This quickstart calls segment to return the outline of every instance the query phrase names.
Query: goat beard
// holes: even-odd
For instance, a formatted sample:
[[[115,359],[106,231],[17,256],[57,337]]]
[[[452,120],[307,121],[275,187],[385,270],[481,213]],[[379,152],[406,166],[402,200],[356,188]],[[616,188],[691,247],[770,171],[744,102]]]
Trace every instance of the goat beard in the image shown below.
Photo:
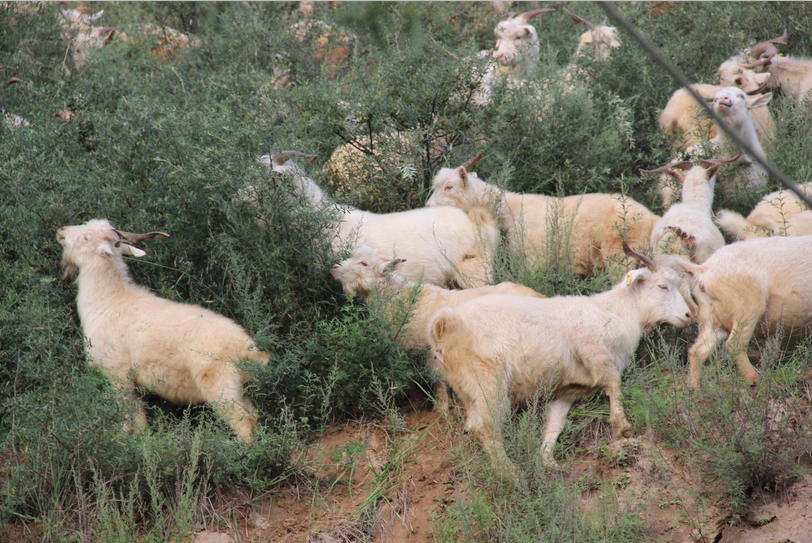
[[[78,267],[68,261],[63,257],[61,265],[64,269],[64,273],[62,279],[64,280],[69,278],[75,275],[78,271]]]

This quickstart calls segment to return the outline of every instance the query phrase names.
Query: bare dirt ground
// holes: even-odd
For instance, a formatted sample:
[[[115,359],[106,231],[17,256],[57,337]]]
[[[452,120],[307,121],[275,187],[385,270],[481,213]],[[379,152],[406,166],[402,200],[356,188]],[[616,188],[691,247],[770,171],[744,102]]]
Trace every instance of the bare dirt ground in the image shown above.
[[[188,540],[192,543],[326,543],[369,540],[370,526],[373,542],[434,542],[434,519],[446,515],[446,509],[467,496],[455,468],[475,446],[461,430],[458,417],[443,415],[426,406],[400,409],[400,420],[375,423],[351,422],[329,428],[303,452],[299,462],[306,467],[308,482],[289,483],[260,500],[230,496],[211,503],[211,518],[220,519]],[[733,524],[730,512],[714,500],[713,483],[696,477],[680,464],[674,451],[664,450],[646,436],[616,441],[600,454],[585,453],[576,460],[563,465],[563,469],[588,483],[581,497],[580,512],[587,516],[610,503],[622,511],[634,511],[648,524],[651,541],[670,543],[812,543],[812,475],[808,475],[781,494],[757,503],[743,521]],[[31,533],[9,523],[2,530],[4,541],[30,541]]]
[[[239,535],[200,533],[195,543],[266,542],[326,542],[364,540],[363,527],[372,526],[373,542],[433,542],[434,520],[466,492],[455,476],[461,440],[467,440],[454,417],[443,416],[427,407],[401,410],[403,421],[397,431],[383,423],[373,424],[349,423],[331,428],[315,441],[307,455],[321,484],[316,492],[311,485],[291,485],[278,490],[270,497],[253,505],[251,515],[246,515]],[[731,513],[713,499],[713,483],[699,479],[675,460],[675,452],[662,449],[645,436],[617,441],[597,458],[582,458],[563,467],[577,477],[596,482],[582,494],[581,511],[586,516],[611,499],[623,510],[634,510],[648,524],[652,541],[672,543],[812,543],[812,476],[807,476],[783,494],[756,505],[743,521],[733,525]],[[226,539],[206,539],[225,535]]]

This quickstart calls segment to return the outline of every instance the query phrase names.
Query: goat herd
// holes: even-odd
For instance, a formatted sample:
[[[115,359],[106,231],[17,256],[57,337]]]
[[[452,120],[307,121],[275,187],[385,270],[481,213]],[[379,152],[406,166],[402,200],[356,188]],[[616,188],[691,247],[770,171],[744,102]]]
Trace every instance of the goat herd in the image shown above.
[[[632,431],[620,401],[621,376],[644,332],[660,322],[683,328],[696,320],[699,334],[688,353],[690,387],[700,387],[700,367],[722,339],[744,378],[754,384],[760,378],[746,356],[750,337],[774,334],[779,327],[791,336],[802,336],[812,319],[812,214],[795,195],[785,190],[767,195],[746,219],[731,211],[712,212],[717,170],[736,161],[747,167],[746,189],[759,190],[767,183],[767,174],[743,152],[731,158],[698,160],[699,156],[732,148],[723,133],[698,116],[684,89],[676,91],[658,118],[664,133],[678,135],[674,153],[697,161],[679,160],[645,174],[657,174],[665,213],[661,218],[639,203],[619,194],[586,194],[561,198],[509,192],[487,183],[472,170],[481,154],[456,168],[440,168],[425,208],[381,215],[334,203],[294,160],[304,153],[285,151],[262,157],[261,162],[290,181],[295,195],[308,206],[338,216],[331,242],[336,253],[351,247],[352,255],[331,269],[346,293],[366,299],[376,295],[394,310],[411,296],[416,300],[409,320],[395,338],[405,350],[429,349],[428,365],[442,376],[466,412],[465,428],[475,432],[497,468],[510,467],[500,434],[501,423],[514,403],[526,402],[543,386],[552,391],[541,454],[545,462],[554,465],[553,450],[572,402],[602,388],[610,399],[610,424],[618,437]],[[133,404],[128,424],[142,428],[147,420],[136,389],[143,386],[178,404],[210,402],[241,440],[251,440],[257,416],[241,389],[245,378],[233,362],[246,359],[267,365],[271,356],[256,349],[243,327],[202,307],[163,300],[131,282],[123,256],[144,257],[136,243],[162,233],[134,234],[115,229],[105,220],[92,220],[83,225],[62,227],[57,233],[67,274],[78,271],[77,304],[90,363],[101,367]],[[713,103],[713,109],[763,156],[763,145],[775,135],[767,105],[772,95],[766,88],[779,88],[801,101],[812,86],[812,61],[779,55],[775,45],[786,45],[786,35],[743,50],[718,68],[721,86],[695,85],[696,90]],[[628,272],[613,289],[595,295],[546,297],[520,284],[492,282],[494,256],[503,231],[510,250],[535,265],[550,259],[552,225],[558,220],[568,224],[571,271],[582,277],[623,262],[624,255],[638,260],[643,267]],[[539,36],[529,20],[550,8],[514,15],[496,25],[497,42],[477,96],[486,108],[493,84],[524,85],[539,55]],[[576,54],[595,46],[604,56],[620,44],[615,28],[593,24],[567,11],[577,21],[588,26]],[[445,386],[436,388],[438,405],[448,405]],[[673,179],[681,185],[681,201],[674,202]],[[718,226],[738,241],[727,246]],[[571,70],[567,80],[588,76]],[[812,194],[812,182],[801,187]]]

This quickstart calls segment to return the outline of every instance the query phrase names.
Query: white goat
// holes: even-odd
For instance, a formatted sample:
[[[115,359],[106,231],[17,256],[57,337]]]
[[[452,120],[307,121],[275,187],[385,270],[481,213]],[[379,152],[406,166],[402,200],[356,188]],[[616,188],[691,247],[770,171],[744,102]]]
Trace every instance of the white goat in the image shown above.
[[[658,123],[663,134],[672,134],[681,136],[673,142],[676,149],[689,148],[701,142],[706,138],[711,139],[717,136],[718,128],[712,120],[704,117],[701,108],[686,89],[682,88],[675,91],[658,117]],[[744,68],[732,61],[727,61],[716,71],[721,85],[697,84],[690,86],[706,100],[712,100],[715,95],[725,87],[737,87],[752,96],[762,92],[770,74],[758,74],[752,70]],[[768,108],[760,108],[753,111],[753,123],[760,141],[768,143],[774,139],[775,131],[773,119]]]
[[[136,25],[132,36],[120,31],[120,27],[102,27],[93,25],[104,15],[104,9],[92,15],[88,14],[88,9],[83,7],[71,10],[60,10],[60,14],[62,26],[62,38],[72,46],[74,64],[77,69],[83,68],[94,53],[113,42],[114,38],[123,43],[129,43],[138,44],[143,36],[152,41],[150,51],[151,55],[165,60],[175,58],[180,49],[191,47],[199,47],[202,43],[199,38],[185,34],[174,29],[149,23]]]
[[[749,143],[757,156],[764,158],[765,154],[754,125],[752,111],[766,110],[766,104],[772,99],[772,93],[763,94],[751,99],[749,94],[756,94],[763,89],[748,93],[736,87],[725,87],[718,91],[713,98],[713,110],[718,115],[736,132],[741,139]],[[748,165],[746,186],[750,188],[761,188],[767,183],[768,175],[765,169],[757,163],[747,154],[740,154],[740,161]],[[716,135],[708,142],[712,151],[732,149],[737,147],[725,132],[718,130]],[[673,201],[674,190],[665,176],[661,176],[658,182],[659,191],[665,208]],[[686,155],[693,157],[701,155],[703,150],[703,143],[696,143],[686,149]]]
[[[644,331],[663,321],[681,328],[691,323],[691,314],[679,291],[681,280],[676,272],[630,250],[626,244],[627,254],[638,258],[649,268],[632,271],[611,290],[591,296],[571,296],[540,299],[507,295],[490,295],[475,298],[452,309],[442,309],[430,324],[431,366],[442,375],[466,409],[466,429],[475,431],[496,468],[511,468],[501,441],[501,423],[510,412],[510,401],[526,403],[548,386],[553,399],[547,408],[547,421],[541,452],[545,463],[554,464],[552,451],[573,401],[602,388],[610,399],[610,422],[617,436],[629,435],[632,430],[620,402],[622,372],[628,364]]]
[[[775,333],[779,326],[790,338],[804,335],[812,321],[812,276],[809,272],[812,267],[812,236],[778,237],[737,242],[719,249],[705,263],[698,265],[676,256],[661,257],[663,262],[682,269],[690,275],[693,298],[699,308],[697,318],[699,329],[697,338],[688,353],[690,387],[698,391],[700,384],[699,369],[719,342],[727,336],[726,349],[735,360],[742,376],[753,384],[759,380],[758,374],[748,360],[747,347],[752,335],[763,336]]]
[[[756,61],[750,64],[745,65],[745,67],[766,69],[771,76],[768,82],[771,88],[780,88],[791,95],[800,102],[810,98],[809,93],[812,88],[812,59],[783,56],[779,55],[777,49],[771,44],[779,44],[786,45],[786,29],[781,37],[758,44],[750,48],[750,56],[755,57]]]
[[[77,307],[82,326],[89,363],[102,368],[113,384],[131,399],[136,430],[146,426],[146,415],[137,387],[143,387],[176,404],[210,403],[219,417],[229,425],[243,442],[251,439],[257,420],[250,401],[242,396],[242,385],[246,378],[235,365],[236,360],[251,360],[267,365],[270,355],[259,351],[243,328],[231,320],[201,307],[159,298],[143,287],[136,285],[129,276],[123,255],[142,257],[146,252],[131,245],[162,233],[134,234],[114,229],[107,220],[92,220],[83,225],[61,227],[55,236],[63,248],[63,263],[67,277],[78,271]]]
[[[727,210],[721,210],[717,215],[716,222],[723,231],[738,241],[759,237],[765,237],[787,229],[787,225],[792,218],[806,209],[806,205],[790,190],[781,190],[769,194],[763,197],[746,219],[741,215],[735,212]],[[802,192],[808,196],[812,196],[812,182],[796,186]]]
[[[496,285],[460,290],[448,290],[428,283],[418,284],[401,277],[393,270],[404,261],[378,254],[378,251],[368,246],[362,246],[355,249],[349,258],[333,266],[330,273],[341,283],[345,294],[361,297],[366,300],[375,294],[377,302],[382,302],[387,312],[398,317],[398,321],[394,323],[397,329],[394,339],[407,351],[414,351],[429,347],[428,322],[442,308],[456,306],[470,299],[483,295],[501,293],[544,298],[544,296],[525,286],[509,282],[500,283]],[[440,408],[446,410],[448,403],[448,395],[441,382],[435,389],[435,397]]]
[[[555,9],[537,9],[517,15],[509,13],[507,19],[498,23],[494,30],[496,40],[492,55],[499,63],[508,68],[510,77],[517,80],[527,79],[536,66],[540,54],[539,39],[537,32],[533,25],[529,24],[529,20],[536,15],[555,11]]]
[[[525,286],[509,282],[505,282],[494,285],[462,290],[449,290],[429,283],[419,284],[399,276],[395,270],[403,261],[382,255],[374,248],[364,245],[355,249],[350,257],[333,266],[331,273],[341,284],[346,294],[366,299],[375,292],[390,308],[400,304],[408,304],[409,297],[417,293],[411,316],[395,339],[408,351],[418,350],[429,346],[427,325],[431,317],[443,307],[454,307],[468,300],[481,295],[500,293],[544,298],[544,296]]]
[[[724,237],[713,221],[712,207],[716,172],[724,164],[735,162],[739,156],[728,159],[712,159],[700,161],[701,167],[694,167],[691,162],[682,162],[675,164],[669,164],[655,170],[640,170],[648,174],[662,172],[673,177],[682,185],[682,202],[671,206],[661,219],[654,226],[651,234],[650,245],[655,254],[680,254],[684,248],[688,250],[691,260],[700,264],[708,259],[710,255],[725,244]],[[675,170],[684,170],[686,174]]]
[[[555,11],[555,9],[537,9],[517,15],[510,11],[507,19],[498,23],[494,29],[496,41],[493,49],[480,51],[478,57],[483,60],[490,58],[498,61],[498,66],[491,63],[487,65],[485,72],[481,77],[478,87],[473,96],[473,102],[479,105],[486,106],[491,104],[493,88],[500,80],[504,80],[510,88],[519,85],[526,81],[536,67],[540,52],[538,33],[533,25],[529,24],[529,20],[536,15]]]
[[[517,253],[532,259],[543,258],[552,252],[551,243],[557,241],[572,247],[574,272],[580,276],[585,276],[606,266],[612,257],[622,255],[621,238],[623,232],[633,247],[646,247],[652,228],[659,218],[638,202],[618,194],[588,194],[556,198],[538,194],[519,194],[503,190],[485,182],[469,169],[481,155],[454,169],[443,168],[435,176],[431,195],[425,206],[453,206],[465,211],[483,205],[491,205],[495,202],[499,226],[508,233],[508,240]],[[560,240],[556,227],[564,235],[569,234],[569,240]]]
[[[594,48],[600,58],[606,59],[610,57],[611,49],[618,49],[622,44],[619,39],[617,29],[613,27],[608,26],[606,17],[600,25],[596,25],[564,8],[561,8],[577,23],[584,24],[589,29],[581,35],[575,55],[575,57],[581,57],[589,50]]]
[[[713,110],[718,115],[735,131],[740,138],[749,144],[758,158],[765,159],[765,154],[757,135],[750,110],[765,107],[772,97],[772,93],[763,94],[755,98],[749,98],[745,92],[735,87],[726,87],[717,93],[713,100]],[[768,173],[762,166],[754,162],[753,157],[746,153],[741,153],[741,162],[749,164],[748,181],[749,187],[755,187],[759,188],[765,186],[768,180]],[[711,145],[717,149],[730,149],[738,147],[723,131],[719,131],[716,137],[711,140]]]
[[[259,159],[278,173],[288,173],[298,190],[314,208],[332,208],[340,217],[339,227],[332,241],[333,248],[337,251],[348,245],[353,247],[364,244],[406,260],[400,272],[410,280],[421,280],[442,286],[455,284],[463,288],[487,285],[492,277],[492,260],[499,237],[498,228],[492,215],[484,208],[471,209],[468,213],[449,207],[415,209],[398,213],[378,214],[346,206],[336,206],[323,192],[289,157],[293,152],[284,152]]]

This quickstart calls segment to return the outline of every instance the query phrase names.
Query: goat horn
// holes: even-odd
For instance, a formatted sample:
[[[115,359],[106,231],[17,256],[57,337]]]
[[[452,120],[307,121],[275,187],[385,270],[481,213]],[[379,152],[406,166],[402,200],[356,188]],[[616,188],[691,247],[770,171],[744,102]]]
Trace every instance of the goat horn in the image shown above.
[[[657,265],[653,260],[642,254],[633,250],[624,239],[622,242],[624,253],[629,257],[638,259],[641,262],[648,268],[652,271],[656,271]]]
[[[130,243],[135,244],[151,238],[157,235],[161,235],[167,237],[171,237],[167,233],[155,231],[144,234],[132,233],[119,230],[113,229],[119,236]],[[116,247],[118,247],[122,240],[116,241]]]
[[[533,10],[523,13],[516,17],[516,20],[520,22],[520,24],[527,24],[531,18],[538,14],[550,12],[554,12],[556,9],[546,8],[544,9],[539,9]]]
[[[670,163],[666,165],[653,170],[647,170],[639,169],[640,173],[648,174],[659,173],[666,172],[664,171],[677,168],[686,171],[690,170],[693,166],[693,163],[689,161],[682,161],[678,162]]]
[[[770,43],[783,45],[787,45],[787,29],[785,28],[783,33],[780,37],[768,40],[766,40]]]
[[[700,162],[701,167],[708,169],[710,166],[720,164],[727,164],[732,163],[739,159],[742,154],[741,149],[738,154],[732,158],[720,159],[705,159]]]
[[[479,162],[484,155],[484,152],[480,152],[480,153],[467,161],[460,166],[463,167],[468,171],[475,165]]]
[[[769,78],[762,86],[757,89],[751,91],[747,91],[745,94],[748,96],[751,96],[763,93],[765,91],[768,89],[768,84]]]
[[[271,158],[274,164],[281,165],[285,163],[290,157],[295,156],[301,156],[305,157],[308,162],[311,163],[317,159],[317,155],[308,155],[302,152],[296,151],[279,151],[271,154]]]
[[[759,60],[749,64],[741,65],[743,68],[750,69],[768,64],[771,62],[771,58],[765,58],[760,60]]]
[[[596,30],[596,25],[576,15],[565,8],[561,7],[565,12],[570,15],[573,20],[578,23],[581,23],[587,26],[591,30]]]

